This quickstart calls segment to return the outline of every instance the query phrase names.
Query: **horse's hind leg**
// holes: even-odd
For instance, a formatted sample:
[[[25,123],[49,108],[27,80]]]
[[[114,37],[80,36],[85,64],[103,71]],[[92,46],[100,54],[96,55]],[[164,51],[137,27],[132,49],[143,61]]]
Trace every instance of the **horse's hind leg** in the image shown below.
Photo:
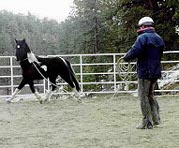
[[[30,88],[32,92],[36,97],[39,101],[40,103],[41,105],[42,103],[42,99],[38,92],[36,91],[38,90],[35,90],[33,81],[29,81],[28,83],[29,83]]]
[[[77,90],[72,80],[72,76],[71,78],[70,73],[65,75],[60,75],[62,79],[66,81],[72,88],[75,95],[77,99],[77,101],[81,103],[81,96],[79,92]]]
[[[78,102],[81,103],[82,101],[81,102],[81,97],[80,93],[75,89],[77,88],[73,88],[73,91],[76,97]]]
[[[66,60],[66,62],[68,65],[69,73],[71,77],[71,79],[75,85],[77,91],[79,92],[80,90],[79,82],[77,80],[75,76],[75,73],[69,61]]]
[[[12,95],[7,101],[6,99],[7,103],[11,103],[11,101],[15,98],[16,94],[18,94],[25,85],[26,83],[27,85],[27,82],[24,78],[19,85],[15,90]]]
[[[76,97],[81,101],[80,97],[81,98],[80,92],[79,94],[80,89],[79,84],[76,78],[73,73],[71,73],[71,77],[74,84],[75,84],[75,88],[73,88],[73,92],[74,92]]]

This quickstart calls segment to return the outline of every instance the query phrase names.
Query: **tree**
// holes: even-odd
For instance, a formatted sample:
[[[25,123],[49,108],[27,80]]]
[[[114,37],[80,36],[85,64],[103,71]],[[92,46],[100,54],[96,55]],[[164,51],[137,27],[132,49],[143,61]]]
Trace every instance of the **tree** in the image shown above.
[[[154,19],[155,23],[155,27],[158,33],[163,37],[166,44],[166,49],[169,50],[173,50],[177,49],[179,45],[179,40],[178,42],[179,37],[176,33],[176,29],[174,29],[178,26],[179,14],[178,16],[179,9],[179,5],[178,0],[167,0],[169,1],[163,0],[145,0],[147,1],[139,0],[123,0],[122,2],[121,0],[121,5],[120,10],[122,10],[123,11],[119,14],[121,17],[122,22],[119,28],[123,31],[121,32],[126,32],[127,40],[130,41],[129,43],[127,43],[126,47],[128,47],[132,44],[131,42],[133,42],[136,36],[136,34],[132,33],[137,29],[133,26],[136,26],[137,22],[141,17],[146,16],[150,16]],[[121,42],[123,42],[122,39]]]

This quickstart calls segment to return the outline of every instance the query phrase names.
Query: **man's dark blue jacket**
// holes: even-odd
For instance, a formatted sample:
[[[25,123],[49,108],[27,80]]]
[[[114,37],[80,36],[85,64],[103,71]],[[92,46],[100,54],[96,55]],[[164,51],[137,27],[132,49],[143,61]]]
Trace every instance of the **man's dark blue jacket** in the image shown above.
[[[134,44],[124,57],[124,60],[129,62],[130,61],[136,58],[137,58],[137,70],[138,78],[141,79],[157,79],[161,77],[161,58],[163,54],[163,50],[165,45],[163,39],[156,33],[154,28],[152,27],[151,27],[143,30],[141,34],[137,37],[137,39]]]

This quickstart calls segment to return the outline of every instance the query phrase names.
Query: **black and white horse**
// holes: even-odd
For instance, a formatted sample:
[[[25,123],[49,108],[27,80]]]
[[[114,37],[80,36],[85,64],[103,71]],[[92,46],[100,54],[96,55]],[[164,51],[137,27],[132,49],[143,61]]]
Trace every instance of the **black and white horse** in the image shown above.
[[[19,86],[17,87],[12,95],[7,101],[9,103],[13,100],[16,94],[19,93],[22,88],[27,84],[29,84],[31,90],[35,95],[41,104],[43,101],[36,89],[34,87],[34,80],[38,80],[46,78],[50,78],[49,79],[52,85],[50,91],[49,90],[45,96],[44,102],[50,99],[52,93],[56,88],[56,80],[58,76],[59,76],[69,84],[73,90],[79,102],[81,102],[80,97],[79,90],[80,92],[80,87],[78,82],[75,76],[75,74],[71,66],[70,62],[60,57],[46,57],[44,58],[36,56],[32,53],[30,49],[25,40],[26,39],[20,40],[16,40],[15,38],[16,44],[16,52],[15,57],[16,55],[16,60],[20,62],[20,65],[22,69],[22,74],[23,78]],[[46,72],[41,66],[45,65],[47,69],[46,68]]]

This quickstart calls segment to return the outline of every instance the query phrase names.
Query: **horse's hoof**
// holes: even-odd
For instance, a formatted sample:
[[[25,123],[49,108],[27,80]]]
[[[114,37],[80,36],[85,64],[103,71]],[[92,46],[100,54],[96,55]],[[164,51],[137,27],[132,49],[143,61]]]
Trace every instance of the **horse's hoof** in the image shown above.
[[[82,100],[81,99],[77,99],[78,103],[82,103]]]
[[[40,104],[44,103],[43,102],[43,100],[40,100]]]

